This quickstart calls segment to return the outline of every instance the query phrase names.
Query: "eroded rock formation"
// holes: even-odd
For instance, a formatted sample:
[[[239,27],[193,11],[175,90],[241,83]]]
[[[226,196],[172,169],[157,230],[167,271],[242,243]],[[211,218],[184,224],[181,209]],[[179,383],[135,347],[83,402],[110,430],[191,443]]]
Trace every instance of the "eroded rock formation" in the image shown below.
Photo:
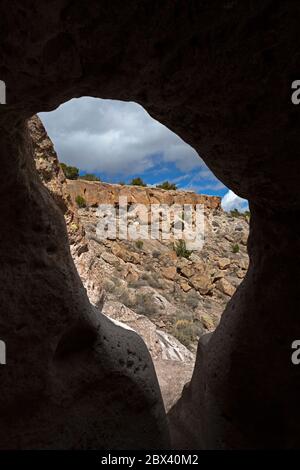
[[[106,320],[96,319],[71,260],[63,218],[36,176],[25,120],[37,112],[52,109],[70,98],[86,95],[138,101],[155,117],[193,145],[219,179],[241,196],[249,199],[252,212],[249,243],[250,265],[248,275],[230,302],[218,328],[199,355],[191,386],[172,414],[173,445],[212,448],[263,447],[299,447],[300,420],[298,403],[300,372],[290,361],[290,345],[300,334],[298,317],[299,297],[299,268],[296,262],[300,247],[297,226],[300,209],[299,174],[300,112],[291,102],[291,81],[299,78],[298,56],[300,4],[267,0],[238,2],[129,1],[108,3],[102,1],[42,3],[34,0],[29,4],[4,0],[0,10],[1,38],[0,76],[7,86],[7,105],[0,105],[1,193],[1,301],[0,336],[8,345],[7,365],[1,367],[1,414],[0,441],[2,447],[113,447],[158,446],[166,444],[166,431],[159,391],[148,354],[134,333],[122,334]],[[134,373],[134,368],[122,367],[116,357],[127,358],[130,350],[146,366],[147,376]],[[127,346],[128,337],[134,346]]]
[[[85,231],[78,215],[77,207],[72,198],[68,190],[67,181],[59,163],[58,158],[51,140],[47,134],[41,121],[37,116],[33,116],[28,122],[28,127],[33,146],[33,153],[35,165],[42,182],[47,187],[55,202],[63,214],[66,223],[71,253],[77,270],[86,289],[90,301],[97,307],[101,309],[104,298],[104,293],[100,281],[96,285],[91,281],[90,268],[93,263],[91,257],[94,255],[89,252],[88,242],[85,236]]]
[[[23,122],[1,133],[1,150],[11,157],[3,162],[1,207],[3,217],[1,247],[1,312],[0,335],[7,345],[7,364],[0,367],[2,390],[0,401],[1,416],[0,437],[0,448],[59,448],[160,448],[168,445],[168,434],[164,408],[152,361],[144,343],[134,331],[126,331],[111,321],[90,304],[72,260],[62,210],[65,199],[63,178],[51,177],[56,164],[55,154],[38,162],[42,175],[48,175],[52,194],[43,186],[36,171],[33,158],[38,158],[39,144],[43,141],[49,151],[52,145],[42,138],[43,131],[38,120],[34,119],[29,124],[33,140]]]

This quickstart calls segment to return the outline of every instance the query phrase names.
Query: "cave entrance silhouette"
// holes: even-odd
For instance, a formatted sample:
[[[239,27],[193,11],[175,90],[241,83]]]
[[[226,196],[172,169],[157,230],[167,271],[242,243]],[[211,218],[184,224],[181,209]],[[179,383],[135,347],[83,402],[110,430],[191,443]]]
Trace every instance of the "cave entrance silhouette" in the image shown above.
[[[167,412],[180,397],[184,386],[191,378],[195,360],[196,347],[199,337],[215,329],[228,300],[246,272],[245,268],[247,264],[245,235],[243,244],[236,243],[242,239],[242,232],[235,232],[235,224],[238,228],[247,221],[237,210],[235,220],[221,212],[220,198],[194,194],[190,189],[188,173],[196,191],[201,187],[216,192],[224,187],[207,168],[193,149],[166,128],[154,120],[139,106],[134,103],[126,103],[87,98],[70,101],[53,112],[39,114],[55,144],[41,165],[41,153],[39,148],[36,164],[42,180],[51,189],[54,185],[52,178],[42,178],[45,164],[55,153],[55,149],[59,149],[58,159],[68,163],[61,165],[66,177],[64,185],[84,232],[90,248],[83,250],[74,243],[74,216],[70,219],[70,210],[65,213],[73,258],[91,301],[105,314],[130,326],[142,336],[152,356]],[[209,243],[202,256],[202,242],[197,249],[189,250],[190,241],[180,243],[171,239],[164,228],[153,237],[154,227],[149,225],[155,213],[154,208],[159,205],[167,220],[166,208],[176,205],[178,220],[184,220],[183,225],[188,223],[188,203],[194,213],[197,203],[205,212],[202,227],[194,228],[199,232],[204,231],[204,218]],[[120,198],[125,198],[129,210],[128,217],[135,220],[129,226],[131,231],[140,222],[138,236],[125,240],[117,235],[117,231],[111,229],[118,221]],[[175,191],[176,184],[168,191],[160,187],[161,172],[172,176],[175,171],[182,173],[174,181],[184,181],[187,188]],[[232,263],[239,262],[232,247],[237,247],[243,254],[242,267],[237,278],[234,269],[229,270],[228,255],[234,258]],[[147,168],[146,177],[152,172],[159,183],[142,186],[143,182],[136,172],[136,167],[145,173],[143,167]],[[216,272],[228,276],[235,276],[236,286],[223,284]],[[221,272],[217,261],[209,264],[207,255],[219,250]],[[98,228],[101,219],[106,221],[105,230],[100,236]],[[117,182],[120,178],[130,183],[133,177],[134,185]],[[106,206],[109,201],[112,205],[108,214]],[[61,175],[56,167],[51,172]],[[221,265],[223,257],[228,265]],[[103,181],[103,175],[112,182]],[[231,236],[227,231],[231,224]],[[184,209],[187,215],[182,219]],[[104,218],[110,216],[109,222]]]
[[[1,408],[0,443],[3,448],[169,448],[168,426],[154,372],[147,352],[137,336],[128,330],[124,333],[103,318],[99,319],[90,305],[70,256],[64,221],[56,206],[40,183],[33,166],[32,148],[25,122],[33,114],[54,109],[60,104],[78,96],[89,96],[138,102],[156,119],[167,126],[194,147],[221,182],[250,203],[251,215],[248,248],[250,260],[247,276],[225,309],[220,325],[207,343],[199,345],[193,378],[169,418],[173,447],[196,449],[277,448],[295,448],[300,447],[299,370],[291,361],[291,343],[300,336],[298,309],[300,302],[298,254],[300,250],[298,228],[300,206],[299,175],[300,115],[291,99],[291,83],[298,78],[299,4],[263,0],[255,5],[251,2],[185,2],[107,2],[91,0],[85,4],[58,0],[54,5],[33,0],[29,6],[14,2],[1,1],[1,79],[6,85],[6,104],[0,104],[1,192],[1,306],[0,338],[7,344],[7,363],[1,367]],[[66,341],[64,354],[57,358],[55,352],[60,341]],[[84,331],[85,342],[74,348],[79,331]]]

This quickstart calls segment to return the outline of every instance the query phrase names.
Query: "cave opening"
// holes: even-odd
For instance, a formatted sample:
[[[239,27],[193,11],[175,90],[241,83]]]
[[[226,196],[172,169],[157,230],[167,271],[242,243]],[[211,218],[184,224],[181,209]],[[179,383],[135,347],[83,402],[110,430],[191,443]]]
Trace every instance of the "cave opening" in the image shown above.
[[[66,205],[62,174],[51,186],[51,165],[41,162],[43,176],[60,205],[60,211],[37,177],[32,162],[32,147],[25,124],[27,118],[42,110],[50,110],[72,97],[87,95],[136,101],[195,148],[222,182],[240,196],[249,199],[251,208],[249,247],[250,265],[242,284],[228,303],[219,326],[205,345],[200,341],[193,376],[174,412],[169,414],[173,449],[299,448],[299,369],[291,362],[291,343],[300,337],[298,316],[299,296],[299,263],[295,262],[299,249],[299,161],[297,157],[300,135],[297,129],[300,114],[291,100],[291,88],[298,77],[299,5],[282,2],[210,2],[111,2],[91,1],[86,4],[60,1],[43,3],[33,0],[30,5],[2,2],[1,19],[2,48],[0,92],[1,203],[1,306],[0,337],[7,346],[6,364],[1,364],[1,411],[0,448],[119,449],[170,449],[166,416],[149,354],[140,338],[131,331],[118,328],[92,308],[70,255],[66,227],[61,211],[65,212],[71,247],[79,259],[88,251],[79,217]],[[38,161],[46,147],[37,123],[31,122],[31,131],[36,131],[35,156]],[[82,326],[86,334],[74,359],[74,341]],[[58,343],[61,361],[54,361]]]
[[[227,303],[245,275],[248,266],[247,241],[249,218],[247,203],[225,187],[206,166],[195,150],[171,131],[154,119],[138,103],[82,97],[65,103],[52,112],[39,114],[42,124],[35,117],[40,141],[35,150],[35,162],[40,177],[53,195],[57,191],[61,193],[57,200],[64,199],[63,210],[67,226],[72,257],[92,304],[111,319],[132,328],[144,339],[154,363],[167,412],[180,397],[184,385],[191,380],[199,337],[215,330]],[[160,225],[158,238],[145,237],[140,229],[138,237],[120,237],[120,232],[100,237],[98,228],[100,219],[110,228],[113,218],[120,220],[120,199],[125,198],[129,226],[149,227],[151,207],[179,206],[180,214],[189,203],[193,209],[201,205],[203,212],[204,245],[196,249],[189,249],[189,242],[168,237],[163,241],[164,231]],[[110,205],[108,213],[102,207]]]

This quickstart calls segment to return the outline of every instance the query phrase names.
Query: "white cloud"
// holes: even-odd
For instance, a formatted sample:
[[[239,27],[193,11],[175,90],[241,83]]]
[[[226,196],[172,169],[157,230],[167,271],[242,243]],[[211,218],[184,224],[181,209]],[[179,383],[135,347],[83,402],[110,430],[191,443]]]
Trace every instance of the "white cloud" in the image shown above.
[[[112,176],[121,174],[124,178],[134,174],[155,168],[159,159],[160,163],[174,163],[178,170],[184,172],[196,169],[207,168],[194,149],[188,145],[174,133],[157,121],[151,118],[147,112],[137,103],[108,100],[104,100],[88,97],[84,97],[77,99],[72,99],[51,113],[40,113],[40,117],[44,124],[50,137],[53,141],[61,162],[74,165],[89,172],[100,172]]]
[[[240,197],[235,194],[232,190],[228,190],[228,192],[223,196],[221,204],[223,209],[226,211],[231,211],[229,210],[237,209],[241,212],[243,212],[249,208],[247,200]]]
[[[205,167],[195,171],[194,170],[193,175],[189,175],[190,179],[186,185],[181,188],[183,189],[198,192],[213,191],[215,192],[226,189],[225,185],[217,179],[213,173],[206,167]]]

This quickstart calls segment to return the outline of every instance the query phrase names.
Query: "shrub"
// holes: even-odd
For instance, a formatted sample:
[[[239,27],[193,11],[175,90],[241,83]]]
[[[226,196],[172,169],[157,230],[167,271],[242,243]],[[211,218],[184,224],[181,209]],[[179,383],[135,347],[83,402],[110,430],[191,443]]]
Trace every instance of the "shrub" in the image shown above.
[[[243,214],[244,217],[247,222],[249,223],[250,217],[250,211],[248,210],[246,210]]]
[[[77,195],[75,199],[75,201],[77,205],[79,208],[83,208],[87,206],[86,201],[83,196],[79,195]]]
[[[141,240],[137,240],[135,244],[138,249],[142,249],[143,247],[143,241]]]
[[[147,184],[143,182],[143,181],[140,177],[135,177],[137,178],[133,178],[129,185],[140,186],[146,187],[147,185]]]
[[[111,279],[114,283],[117,288],[121,287],[123,284],[123,283],[120,279],[120,278],[113,275],[111,278]]]
[[[234,209],[230,211],[230,215],[235,218],[239,217],[243,215],[236,207],[235,209]]]
[[[81,176],[80,175],[79,179],[89,181],[96,181],[100,182],[101,181],[99,177],[98,178],[95,174],[89,173],[86,174]]]
[[[152,275],[149,273],[145,272],[141,275],[141,279],[147,282],[147,286],[148,285],[153,288],[161,288],[161,284],[158,278],[157,279],[157,274]]]
[[[250,211],[248,210],[243,211],[245,212],[240,212],[237,208],[234,209],[230,211],[230,215],[235,218],[242,217],[246,219],[247,222],[250,218]]]
[[[192,290],[187,294],[186,301],[187,305],[193,309],[194,309],[198,306],[199,302],[199,298],[196,292]]]
[[[128,283],[128,287],[131,288],[137,289],[141,287],[147,286],[148,285],[146,280],[142,279],[137,279],[139,280],[134,280]]]
[[[155,314],[157,310],[157,306],[154,304],[152,294],[150,293],[138,293],[136,297],[136,304],[134,310],[138,313],[142,315],[149,316],[151,316]]]
[[[118,184],[123,186],[127,184],[123,181],[119,181],[121,182],[118,182]]]
[[[79,228],[79,226],[75,223],[71,223],[69,227],[70,231],[72,232],[76,232]]]
[[[172,183],[168,182],[170,181],[167,181],[163,182],[163,183],[156,186],[158,188],[166,190],[177,190],[177,188],[176,184]]]
[[[237,244],[233,244],[232,247],[232,252],[234,253],[238,253],[240,249],[239,244],[235,243]]]
[[[130,296],[127,290],[121,289],[120,289],[121,291],[118,296],[118,301],[123,304],[129,308],[133,307],[134,305],[134,304],[131,297]]]
[[[64,173],[66,178],[69,179],[74,180],[78,179],[79,174],[79,170],[78,168],[73,166],[69,166],[64,163],[60,163],[61,167]]]
[[[186,319],[177,319],[173,328],[172,334],[183,344],[187,347],[189,347],[196,339],[196,335],[195,328],[193,322],[193,321]]]
[[[160,252],[159,250],[153,250],[152,255],[154,258],[159,258],[161,253]]]
[[[107,292],[111,293],[114,292],[116,286],[115,285],[113,281],[109,279],[105,279],[103,282],[103,289]]]
[[[174,249],[178,257],[183,257],[188,259],[190,256],[192,252],[188,250],[187,249],[185,240],[181,239],[174,243]]]

